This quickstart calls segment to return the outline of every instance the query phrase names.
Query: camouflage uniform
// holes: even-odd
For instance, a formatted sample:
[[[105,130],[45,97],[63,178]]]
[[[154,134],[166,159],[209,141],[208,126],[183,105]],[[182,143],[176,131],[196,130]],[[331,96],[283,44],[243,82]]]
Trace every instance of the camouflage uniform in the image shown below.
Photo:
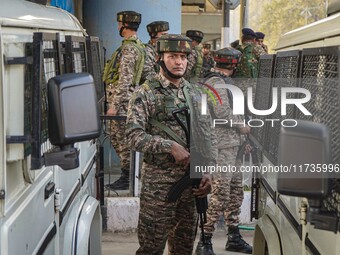
[[[203,61],[202,72],[201,77],[205,77],[211,70],[214,67],[215,63],[213,58],[211,54],[212,53],[207,53],[209,54],[203,55]]]
[[[266,54],[262,47],[252,42],[246,42],[241,45],[237,46],[236,49],[240,51],[242,54],[241,60],[236,69],[236,72],[235,77],[238,78],[257,78],[258,74],[258,62],[261,55]]]
[[[199,80],[202,76],[203,58],[202,46],[200,44],[192,49],[192,51],[188,56],[188,63],[187,70],[185,76],[186,80],[190,81],[191,82],[195,82]]]
[[[171,82],[161,73],[151,79],[146,81],[133,95],[129,103],[129,108],[127,118],[127,136],[129,145],[134,149],[144,153],[144,160],[142,168],[142,188],[140,198],[140,208],[138,228],[138,235],[140,247],[135,254],[162,254],[167,240],[168,240],[169,254],[192,254],[197,219],[195,205],[195,199],[192,193],[191,187],[187,187],[177,201],[173,202],[167,201],[167,194],[172,186],[183,177],[187,169],[182,165],[176,164],[175,160],[171,153],[171,149],[174,139],[166,131],[152,123],[156,121],[170,128],[181,140],[186,141],[185,132],[172,115],[172,111],[188,105],[188,100],[185,96],[184,90],[189,89],[190,92],[198,93],[197,89],[182,78],[178,87]],[[190,49],[189,38],[176,35],[169,35],[158,41],[158,47],[165,51],[188,53]],[[215,143],[217,139],[211,138]],[[165,40],[168,38],[177,40]]]
[[[243,199],[242,175],[233,175],[229,173],[219,173],[214,175],[213,188],[209,202],[209,207],[207,213],[207,222],[204,226],[205,233],[214,233],[214,225],[217,221],[222,213],[224,213],[226,226],[237,226],[239,223],[239,217],[240,209]],[[237,152],[242,140],[236,128],[240,126],[238,125],[231,127],[222,127],[217,129],[216,133],[218,141],[218,165],[222,166],[235,165]],[[216,89],[222,100],[222,105],[218,104],[209,104],[212,109],[211,111],[215,119],[224,119],[231,120],[235,123],[242,123],[243,117],[241,116],[233,115],[230,105],[230,98],[227,89]],[[221,73],[215,72],[209,74],[208,79],[204,82],[214,87],[218,84],[233,84],[232,80]]]
[[[262,47],[254,42],[246,42],[240,45],[235,48],[240,51],[242,54],[241,60],[236,69],[235,76],[234,74],[235,81],[238,87],[242,90],[244,95],[247,95],[247,88],[252,86],[253,102],[254,102],[256,91],[256,79],[258,76],[258,66],[260,55],[266,54]]]
[[[157,53],[155,48],[155,44],[154,46],[150,40],[146,45],[145,43],[145,50],[146,54],[144,67],[143,72],[143,78],[144,82],[148,77],[154,77],[159,71],[159,66],[156,62],[157,57]]]
[[[217,222],[222,214],[224,215],[225,223],[228,227],[228,238],[226,246],[226,250],[252,253],[252,247],[244,241],[238,229],[240,210],[243,200],[242,173],[223,172],[214,174],[213,187],[207,212],[207,221],[204,227],[204,240],[202,235],[196,249],[196,255],[214,255],[211,239]],[[222,104],[209,102],[209,108],[211,108],[211,112],[214,119],[224,119],[228,120],[229,125],[219,126],[216,127],[216,135],[219,142],[217,147],[218,149],[218,157],[217,164],[222,167],[234,166],[239,167],[240,162],[236,162],[237,154],[239,147],[244,140],[244,137],[240,135],[238,129],[244,127],[244,117],[239,115],[233,115],[232,102],[232,95],[227,89],[219,88],[215,88],[220,84],[233,84],[233,80],[221,72],[216,69],[211,71],[203,81],[206,84],[214,87],[221,98]],[[241,53],[231,47],[227,47],[219,50],[214,53],[214,59],[216,63],[216,68],[228,70],[231,73],[238,63]],[[234,125],[230,125],[230,119]]]
[[[195,207],[195,200],[190,187],[185,190],[179,200],[175,202],[167,202],[166,196],[171,187],[183,176],[185,169],[180,165],[176,164],[171,154],[171,147],[173,142],[165,132],[159,130],[159,128],[151,125],[147,122],[156,114],[156,107],[154,98],[158,100],[166,95],[176,95],[174,104],[178,107],[182,106],[187,103],[183,93],[183,87],[187,83],[183,78],[179,89],[171,83],[162,75],[162,74],[158,74],[154,79],[145,83],[158,82],[160,87],[155,90],[144,84],[136,92],[130,102],[127,123],[128,127],[127,131],[128,141],[133,148],[138,151],[144,152],[144,160],[142,170],[142,188],[140,198],[140,214],[138,228],[138,235],[140,246],[136,254],[163,254],[166,241],[168,238],[169,254],[191,254],[192,252],[195,235],[196,220]],[[183,130],[175,120],[174,118],[165,118],[161,123],[170,127],[180,137],[185,141],[185,135]]]
[[[186,72],[185,77],[185,79],[193,83],[197,82],[202,76],[203,57],[203,53],[202,50],[203,46],[200,43],[204,37],[204,33],[198,30],[188,30],[187,32],[186,30],[186,35],[194,41],[198,43],[199,44],[194,47],[193,47],[191,52],[188,56],[188,63]]]
[[[262,44],[259,46],[261,46],[266,54],[268,54],[268,46],[266,44]]]
[[[157,55],[158,55],[155,47],[156,45],[151,41],[153,40],[149,40],[149,41],[145,46],[145,50],[146,54],[144,67],[143,72],[143,81],[144,81],[149,78],[155,77],[158,73],[160,68],[158,64],[157,63]],[[169,23],[165,21],[156,21],[149,23],[147,26],[147,30],[151,38],[152,39],[158,38],[157,37],[157,33],[161,32],[165,32],[169,30]]]
[[[144,48],[144,44],[138,39],[136,35],[132,35],[122,41],[122,45],[118,48],[111,58],[106,64],[103,77],[108,95],[107,99],[110,106],[117,110],[117,115],[126,116],[127,110],[128,102],[132,94],[139,83],[142,73],[145,55]],[[112,145],[120,159],[122,176],[127,177],[129,176],[130,166],[130,150],[127,145],[125,133],[126,126],[124,121],[111,121],[110,125],[111,139]],[[117,21],[122,21],[122,15],[126,15],[125,12],[117,13]],[[127,17],[136,17],[132,15]]]

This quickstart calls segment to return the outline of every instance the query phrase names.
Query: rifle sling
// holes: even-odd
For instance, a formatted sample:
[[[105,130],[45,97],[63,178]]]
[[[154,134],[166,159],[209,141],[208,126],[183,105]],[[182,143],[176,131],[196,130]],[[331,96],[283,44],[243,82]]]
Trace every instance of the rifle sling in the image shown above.
[[[149,123],[154,126],[157,127],[165,132],[173,139],[179,144],[183,146],[185,148],[187,147],[186,143],[172,130],[168,127],[160,122],[152,118],[150,120],[149,118]]]

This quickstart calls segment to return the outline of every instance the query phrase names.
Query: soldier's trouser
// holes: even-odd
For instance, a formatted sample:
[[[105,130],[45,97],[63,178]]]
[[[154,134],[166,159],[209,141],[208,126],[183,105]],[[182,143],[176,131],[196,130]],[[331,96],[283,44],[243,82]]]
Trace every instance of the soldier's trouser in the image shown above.
[[[237,225],[239,221],[240,206],[241,206],[243,199],[242,176],[234,179],[232,173],[222,172],[224,173],[216,173],[214,176],[213,185],[211,195],[209,200],[209,204],[207,212],[207,222],[204,226],[205,233],[213,233],[215,229],[215,225],[220,217],[223,213],[225,217],[225,222],[228,224]],[[218,161],[219,166],[226,166],[230,165],[235,166],[238,147],[219,150]],[[241,190],[241,194],[238,188],[240,184]]]
[[[239,224],[239,216],[241,212],[241,206],[243,201],[244,195],[243,187],[242,182],[242,173],[240,173],[233,176],[230,183],[230,199],[227,208],[224,212],[225,225],[230,226],[238,226]]]
[[[165,197],[171,186],[171,184],[163,184],[156,187],[152,184],[148,183],[144,181],[140,198],[140,210],[138,228],[138,236],[140,248],[137,250],[136,254],[141,255],[162,255],[167,241],[168,239],[169,255],[191,255],[193,248],[197,218],[195,211],[195,201],[190,187],[184,191],[182,195],[176,203],[165,201]]]
[[[129,176],[130,166],[130,150],[127,144],[125,132],[126,126],[125,121],[111,121],[110,127],[111,137],[111,141],[112,145],[116,152],[120,160],[121,168],[123,174],[127,176]]]

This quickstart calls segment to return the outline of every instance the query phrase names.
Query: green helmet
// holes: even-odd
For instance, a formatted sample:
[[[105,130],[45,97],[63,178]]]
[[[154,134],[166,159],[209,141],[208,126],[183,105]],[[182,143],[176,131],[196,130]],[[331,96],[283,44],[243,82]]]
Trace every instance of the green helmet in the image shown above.
[[[241,54],[242,56],[241,52],[231,47],[225,47],[214,52],[214,59],[216,63],[216,67],[224,68],[232,66],[232,67],[236,67],[240,60]]]
[[[127,23],[137,23],[139,25],[141,22],[141,14],[133,11],[122,11],[117,13],[117,20],[118,22]]]
[[[177,34],[166,34],[168,35],[163,35],[159,37],[156,43],[156,48],[158,53],[169,52],[181,52],[189,54],[191,51],[191,44],[192,40],[188,37]]]
[[[162,32],[170,30],[169,29],[169,23],[166,21],[156,21],[149,23],[147,26],[147,30],[149,34],[154,33]]]

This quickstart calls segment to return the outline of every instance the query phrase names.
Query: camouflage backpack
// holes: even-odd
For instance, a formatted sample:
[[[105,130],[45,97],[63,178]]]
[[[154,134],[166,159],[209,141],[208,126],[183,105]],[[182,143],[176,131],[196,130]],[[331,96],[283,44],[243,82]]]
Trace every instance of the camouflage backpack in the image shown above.
[[[138,55],[137,64],[135,67],[135,71],[133,79],[133,85],[135,86],[140,84],[140,80],[141,78],[144,65],[145,57],[145,49],[144,51],[145,46],[144,45],[139,39],[135,38],[128,38],[130,39],[125,39],[122,44],[116,51],[112,56],[110,60],[106,63],[103,74],[103,80],[106,85],[112,84],[115,85],[117,84],[119,77],[119,68],[120,66],[121,52],[125,45],[132,43],[135,46],[138,51]]]

